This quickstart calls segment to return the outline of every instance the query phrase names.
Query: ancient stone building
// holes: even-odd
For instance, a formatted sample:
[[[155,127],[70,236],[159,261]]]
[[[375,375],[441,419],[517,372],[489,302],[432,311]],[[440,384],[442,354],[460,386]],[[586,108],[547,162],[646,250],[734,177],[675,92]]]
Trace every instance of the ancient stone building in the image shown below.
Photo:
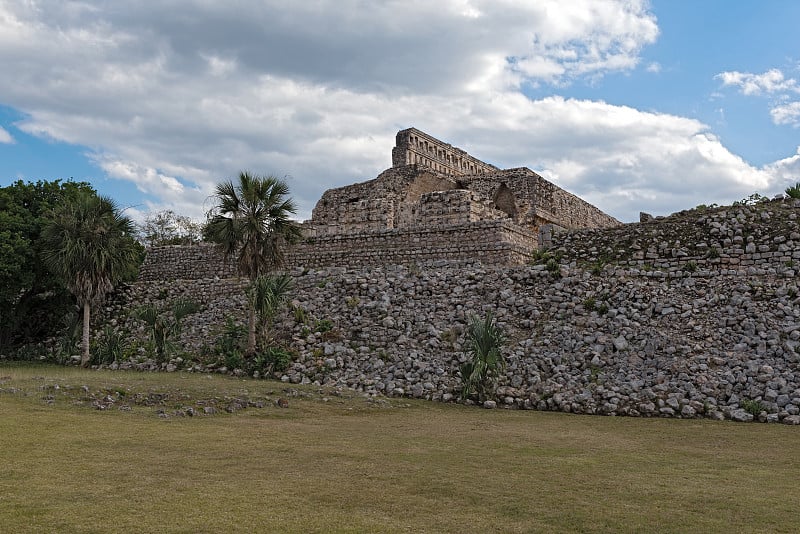
[[[485,263],[512,264],[524,262],[540,244],[541,237],[554,229],[599,228],[619,225],[619,221],[526,168],[499,169],[414,128],[398,131],[392,154],[393,166],[372,180],[326,191],[313,210],[312,219],[305,224],[307,236],[313,241],[295,251],[294,261],[311,265],[334,265],[403,263],[423,259],[479,259]]]

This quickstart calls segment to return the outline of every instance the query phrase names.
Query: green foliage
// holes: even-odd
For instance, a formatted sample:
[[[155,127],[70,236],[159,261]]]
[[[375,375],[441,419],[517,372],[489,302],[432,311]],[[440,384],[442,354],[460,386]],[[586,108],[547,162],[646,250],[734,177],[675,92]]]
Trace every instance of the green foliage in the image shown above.
[[[142,241],[146,246],[182,245],[187,245],[199,242],[202,238],[202,226],[188,217],[176,214],[173,210],[166,210],[148,214],[139,228],[139,234]]]
[[[761,401],[757,400],[747,399],[743,399],[740,403],[741,408],[755,417],[759,416],[761,412],[766,410],[766,408]]]
[[[74,300],[61,281],[53,277],[42,262],[40,241],[41,231],[53,209],[82,193],[94,194],[94,190],[86,183],[56,181],[29,183],[19,181],[0,189],[0,347],[7,348],[22,344],[36,342],[55,335],[62,326],[62,317],[74,308]]]
[[[716,247],[712,247],[708,250],[707,254],[707,258],[714,259],[719,258],[720,256],[720,252],[718,248]]]
[[[289,366],[292,360],[292,355],[285,348],[277,346],[272,346],[263,351],[255,356],[253,360],[253,371],[257,370],[263,375],[269,375],[273,373],[280,373],[285,371]]]
[[[583,306],[586,310],[590,312],[596,310],[597,303],[596,302],[596,298],[594,297],[589,297],[583,301]]]
[[[470,359],[461,366],[462,387],[461,394],[462,399],[466,399],[475,393],[481,402],[492,395],[498,376],[505,370],[505,360],[500,349],[504,341],[502,332],[495,322],[493,315],[489,312],[483,320],[474,315],[467,328],[465,346]]]
[[[288,245],[299,241],[301,234],[299,227],[290,217],[296,210],[296,205],[290,197],[288,185],[280,179],[270,176],[263,177],[242,171],[236,181],[226,181],[217,185],[215,193],[216,205],[208,212],[203,234],[205,239],[216,244],[226,258],[235,257],[238,273],[252,281],[285,265],[285,250]],[[247,352],[251,354],[256,350],[256,309],[250,306]]]
[[[793,186],[787,187],[785,190],[786,195],[791,198],[796,199],[800,199],[800,182],[798,182]]]
[[[590,270],[591,274],[596,275],[601,275],[606,264],[605,262],[601,260],[596,262],[591,265]]]
[[[52,358],[56,363],[61,364],[68,363],[72,355],[77,354],[80,348],[79,345],[81,338],[81,317],[75,310],[71,310],[63,315],[61,322],[61,334],[52,349]]]
[[[328,332],[332,330],[334,326],[332,322],[328,319],[321,319],[316,322],[315,328],[315,332],[324,333]]]
[[[686,272],[692,273],[697,271],[698,270],[698,266],[696,262],[693,260],[691,260],[684,264],[683,269]]]
[[[135,311],[133,317],[145,323],[148,327],[155,359],[159,362],[166,361],[176,348],[174,339],[180,335],[182,319],[189,315],[197,312],[201,308],[198,304],[188,299],[181,298],[174,301],[168,310],[162,310],[152,304],[143,305]]]
[[[292,306],[292,312],[294,316],[294,319],[297,324],[308,324],[308,313],[303,307],[299,306]]]
[[[42,229],[41,238],[41,260],[56,277],[61,280],[84,308],[84,328],[82,344],[82,365],[88,365],[90,357],[89,350],[89,307],[101,303],[114,286],[136,271],[140,261],[140,245],[134,240],[134,226],[132,221],[121,214],[114,201],[106,197],[99,197],[84,190],[53,210]]]
[[[93,356],[92,364],[107,364],[122,360],[126,352],[128,344],[126,335],[110,326],[106,326],[101,337],[97,341],[96,347]]]
[[[247,331],[245,327],[235,322],[234,318],[228,317],[222,331],[217,338],[214,347],[214,351],[221,360],[224,365],[230,369],[242,368],[244,360],[243,353],[243,341]]]
[[[279,275],[262,275],[252,282],[248,294],[250,305],[256,312],[260,320],[259,329],[265,347],[269,341],[269,332],[274,318],[281,306],[285,301],[292,286],[292,278],[284,273]]]

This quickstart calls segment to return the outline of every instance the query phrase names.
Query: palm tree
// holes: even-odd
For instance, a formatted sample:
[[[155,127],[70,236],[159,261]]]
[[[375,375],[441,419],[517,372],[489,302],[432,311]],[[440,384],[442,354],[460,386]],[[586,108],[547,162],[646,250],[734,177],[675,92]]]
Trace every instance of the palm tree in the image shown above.
[[[87,366],[89,362],[90,312],[91,306],[102,303],[105,297],[122,278],[134,270],[139,259],[139,251],[133,237],[135,230],[133,222],[122,214],[112,199],[90,193],[82,193],[54,210],[50,219],[46,223],[41,236],[42,255],[43,261],[52,273],[62,280],[83,308],[83,325],[81,366]]]
[[[279,275],[261,275],[251,285],[248,296],[250,301],[250,305],[253,306],[257,315],[260,319],[260,325],[262,340],[266,345],[270,341],[269,334],[273,319],[286,299],[292,287],[292,279],[288,274],[283,273]]]
[[[292,199],[288,197],[289,189],[285,182],[273,176],[263,177],[244,171],[239,174],[237,183],[226,181],[217,185],[215,192],[217,204],[208,214],[208,222],[204,231],[206,239],[217,244],[227,259],[235,255],[238,273],[254,282],[262,275],[284,266],[286,246],[300,238],[299,226],[289,217],[297,211]],[[247,353],[254,354],[256,345],[256,313],[254,302],[250,298]]]
[[[476,316],[472,317],[466,332],[466,352],[470,355],[470,359],[461,366],[462,386],[461,397],[465,399],[476,392],[481,403],[494,393],[494,386],[497,380],[505,369],[505,360],[501,350],[504,340],[503,333],[496,323],[492,314],[489,311],[483,320]]]

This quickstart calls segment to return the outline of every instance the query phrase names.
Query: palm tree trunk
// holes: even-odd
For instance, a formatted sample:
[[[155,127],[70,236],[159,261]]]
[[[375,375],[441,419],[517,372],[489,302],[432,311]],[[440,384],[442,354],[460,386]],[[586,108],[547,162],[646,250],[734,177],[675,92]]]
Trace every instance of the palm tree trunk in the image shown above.
[[[90,360],[89,348],[90,338],[90,304],[85,301],[83,308],[83,321],[82,344],[82,350],[81,367],[87,367]]]
[[[256,348],[256,313],[253,305],[249,306],[248,329],[248,337],[247,354],[252,356],[255,352]]]

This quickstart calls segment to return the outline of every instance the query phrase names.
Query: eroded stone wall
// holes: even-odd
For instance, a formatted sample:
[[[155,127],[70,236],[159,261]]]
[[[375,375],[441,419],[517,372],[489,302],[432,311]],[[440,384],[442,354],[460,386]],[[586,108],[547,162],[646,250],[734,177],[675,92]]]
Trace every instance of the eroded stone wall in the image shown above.
[[[518,224],[528,227],[535,231],[543,224],[553,224],[566,229],[587,228],[602,228],[620,226],[620,222],[591,204],[555,185],[528,168],[524,167],[497,171],[481,176],[462,177],[458,179],[462,186],[477,192],[482,196],[492,200],[495,206],[505,212]]]

